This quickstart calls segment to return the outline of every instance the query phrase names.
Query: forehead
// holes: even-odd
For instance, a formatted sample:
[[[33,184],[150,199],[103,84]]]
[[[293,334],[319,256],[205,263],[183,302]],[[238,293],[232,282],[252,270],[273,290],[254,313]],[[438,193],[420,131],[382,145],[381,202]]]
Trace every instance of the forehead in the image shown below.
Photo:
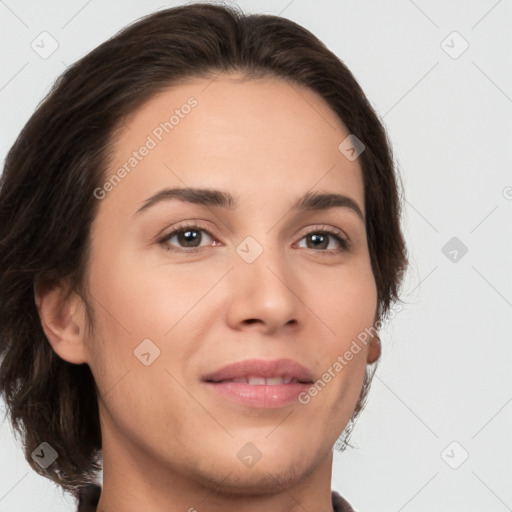
[[[111,189],[104,203],[118,201],[122,192],[123,203],[136,204],[162,186],[199,186],[230,190],[234,196],[255,202],[263,194],[268,201],[274,196],[284,201],[301,195],[309,189],[321,189],[351,194],[359,203],[364,212],[362,175],[358,160],[350,161],[337,148],[349,133],[336,114],[321,97],[311,90],[280,79],[268,78],[248,80],[236,75],[222,75],[215,78],[193,80],[170,87],[152,98],[124,119],[113,146],[112,160],[106,179],[121,168],[125,168],[124,178]]]

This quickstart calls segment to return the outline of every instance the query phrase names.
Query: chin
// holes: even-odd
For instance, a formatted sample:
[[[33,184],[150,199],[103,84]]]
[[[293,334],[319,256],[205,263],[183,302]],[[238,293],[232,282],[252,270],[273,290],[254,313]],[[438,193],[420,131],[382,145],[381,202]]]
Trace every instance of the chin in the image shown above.
[[[215,455],[211,454],[208,467],[196,468],[197,477],[204,484],[214,489],[213,493],[222,496],[252,496],[271,495],[299,483],[311,473],[312,473],[322,458],[321,456],[316,457],[312,454],[308,455],[297,451],[291,447],[286,451],[287,457],[273,451],[268,450],[269,455],[262,454],[260,459],[252,466],[247,466],[237,458],[235,453],[235,458],[217,457],[218,464],[212,466],[212,460],[215,460]]]
[[[255,496],[270,495],[282,492],[283,488],[287,488],[298,483],[313,470],[301,472],[294,464],[290,464],[285,470],[281,466],[279,469],[265,468],[235,469],[226,477],[223,475],[217,474],[214,480],[216,491],[213,492],[221,496]]]

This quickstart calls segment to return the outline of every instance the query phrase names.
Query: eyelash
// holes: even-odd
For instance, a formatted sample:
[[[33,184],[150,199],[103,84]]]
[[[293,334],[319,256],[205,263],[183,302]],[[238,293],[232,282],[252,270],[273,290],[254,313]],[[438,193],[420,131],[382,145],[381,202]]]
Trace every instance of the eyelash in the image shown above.
[[[215,240],[215,238],[205,226],[199,223],[195,224],[190,224],[184,223],[177,226],[174,230],[157,240],[157,243],[163,246],[165,250],[183,254],[195,254],[201,251],[205,247],[182,249],[178,249],[173,247],[168,244],[168,240],[174,236],[188,230],[197,231],[205,231],[211,238]],[[337,249],[323,250],[317,250],[318,253],[324,255],[333,256],[338,255],[343,252],[347,252],[351,250],[351,244],[347,239],[342,236],[342,232],[332,227],[324,227],[320,229],[315,228],[304,234],[300,240],[312,234],[327,234],[335,238],[339,243],[341,247]],[[314,251],[316,249],[310,249]]]

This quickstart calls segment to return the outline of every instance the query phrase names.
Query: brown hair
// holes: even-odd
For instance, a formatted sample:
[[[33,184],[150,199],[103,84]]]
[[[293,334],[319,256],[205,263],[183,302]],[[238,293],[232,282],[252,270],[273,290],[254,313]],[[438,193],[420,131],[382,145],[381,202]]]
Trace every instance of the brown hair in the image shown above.
[[[0,386],[13,427],[23,436],[25,457],[33,469],[76,495],[85,483],[94,481],[101,466],[101,435],[95,383],[88,364],[73,365],[56,356],[44,334],[34,299],[35,282],[69,282],[69,293],[76,291],[86,303],[89,320],[93,321],[85,280],[89,254],[89,233],[99,202],[92,192],[104,182],[112,141],[122,118],[166,87],[191,78],[212,77],[222,71],[241,71],[247,78],[273,76],[310,89],[319,94],[336,113],[351,134],[355,134],[367,147],[359,157],[364,178],[367,240],[378,293],[377,319],[384,318],[397,297],[407,262],[406,249],[400,227],[400,196],[391,150],[385,130],[349,69],[308,30],[285,18],[267,15],[244,15],[238,7],[196,3],[159,11],[136,21],[65,70],[25,126],[7,156],[0,182]],[[30,455],[43,442],[49,442],[59,457],[45,470]],[[368,370],[353,420],[363,406],[371,379]]]

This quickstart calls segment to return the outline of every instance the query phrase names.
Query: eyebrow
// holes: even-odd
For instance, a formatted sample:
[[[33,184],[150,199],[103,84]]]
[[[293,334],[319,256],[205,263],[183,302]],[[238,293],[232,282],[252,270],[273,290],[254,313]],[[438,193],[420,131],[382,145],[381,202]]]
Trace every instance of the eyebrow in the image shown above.
[[[161,190],[144,201],[142,206],[134,213],[133,217],[137,216],[155,205],[165,201],[178,200],[189,203],[210,206],[215,206],[232,210],[237,208],[238,204],[231,193],[209,188],[195,188],[187,187],[185,188],[168,188]],[[361,209],[355,200],[348,196],[335,193],[330,193],[308,192],[302,196],[293,204],[291,209],[295,211],[310,211],[325,210],[336,207],[347,208],[355,212],[361,220],[366,221]]]

